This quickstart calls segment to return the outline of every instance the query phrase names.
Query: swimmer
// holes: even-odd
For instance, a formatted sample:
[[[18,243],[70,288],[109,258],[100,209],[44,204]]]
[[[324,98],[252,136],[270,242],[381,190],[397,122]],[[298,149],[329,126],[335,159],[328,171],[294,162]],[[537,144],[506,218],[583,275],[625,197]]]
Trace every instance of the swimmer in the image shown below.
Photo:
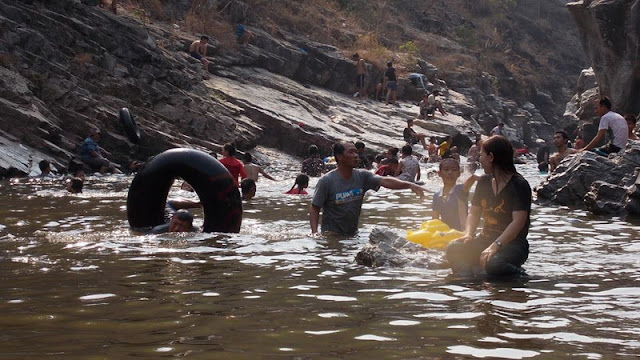
[[[39,168],[41,172],[40,176],[44,178],[51,178],[55,176],[51,173],[51,167],[50,162],[46,160],[43,160],[38,163]]]
[[[189,211],[185,209],[179,209],[174,213],[169,222],[165,224],[159,225],[150,230],[147,234],[160,234],[170,232],[195,232],[199,230],[193,226],[193,217]]]
[[[77,193],[82,193],[83,187],[83,179],[81,178],[75,177],[68,180],[67,181],[66,186],[66,190],[70,193],[76,194]]]
[[[253,180],[257,183],[260,173],[266,178],[275,181],[276,179],[271,176],[264,171],[261,167],[257,165],[252,163],[252,155],[248,152],[243,155],[242,163],[243,161],[244,169],[248,178]]]
[[[296,177],[294,185],[293,185],[289,191],[285,192],[285,194],[289,194],[306,195],[308,194],[304,189],[308,187],[309,181],[309,176],[308,176],[304,174],[301,174]]]
[[[467,203],[469,192],[471,187],[477,179],[476,175],[471,175],[464,184],[457,184],[457,181],[461,174],[460,162],[452,158],[442,159],[439,165],[438,175],[442,178],[443,184],[442,189],[434,194],[433,199],[433,211],[432,215],[433,219],[440,219],[451,228],[456,230],[463,231],[468,212],[468,203]]]

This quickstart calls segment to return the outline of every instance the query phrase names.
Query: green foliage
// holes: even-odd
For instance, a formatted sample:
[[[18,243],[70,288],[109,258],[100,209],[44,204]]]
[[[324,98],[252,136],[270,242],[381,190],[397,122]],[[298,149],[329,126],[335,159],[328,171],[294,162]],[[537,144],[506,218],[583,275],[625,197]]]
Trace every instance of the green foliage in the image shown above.
[[[409,41],[399,46],[399,50],[407,53],[414,56],[418,56],[420,55],[420,51],[417,45],[412,41]]]
[[[467,47],[472,47],[477,44],[477,40],[476,33],[475,29],[470,26],[466,25],[462,25],[454,28],[454,35],[457,40],[463,45]]]

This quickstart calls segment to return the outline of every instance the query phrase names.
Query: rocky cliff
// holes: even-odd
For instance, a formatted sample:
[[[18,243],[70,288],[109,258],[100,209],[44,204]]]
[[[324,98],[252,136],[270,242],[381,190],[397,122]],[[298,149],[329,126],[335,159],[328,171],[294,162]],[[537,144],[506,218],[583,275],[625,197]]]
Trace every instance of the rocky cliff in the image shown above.
[[[595,73],[601,94],[611,97],[615,110],[621,113],[640,113],[640,58],[640,0],[584,0],[568,4],[568,8],[578,27],[581,41]]]
[[[258,144],[281,148],[295,155],[303,155],[308,145],[314,142],[326,150],[337,139],[363,140],[373,150],[402,145],[401,132],[407,118],[415,118],[419,109],[410,101],[394,107],[353,99],[355,67],[340,49],[282,29],[268,32],[252,27],[258,38],[248,46],[229,46],[213,40],[208,53],[211,63],[207,72],[185,50],[196,35],[184,32],[178,24],[146,21],[123,10],[117,16],[100,8],[75,0],[44,1],[30,0],[20,2],[0,0],[0,150],[11,155],[0,160],[0,176],[35,173],[34,165],[42,158],[53,160],[55,167],[62,170],[77,151],[78,145],[94,125],[103,131],[102,146],[114,153],[115,162],[124,164],[131,158],[143,159],[171,147],[188,146],[216,152],[224,142],[235,142],[240,149],[249,149]],[[415,69],[424,73],[429,88],[438,87],[445,92],[444,101],[451,114],[428,122],[417,122],[418,130],[437,136],[484,132],[501,121],[506,121],[509,138],[520,143],[529,143],[537,137],[549,137],[555,128],[543,115],[552,96],[538,90],[530,103],[505,98],[508,90],[497,92],[495,85],[507,86],[508,79],[484,73],[476,80],[466,81],[464,71],[440,72],[425,60]],[[139,144],[129,143],[117,118],[118,110],[123,107],[131,109],[143,134]],[[408,94],[423,91],[404,77],[400,82],[400,92]],[[374,78],[379,72],[372,66],[369,74]],[[183,9],[192,2],[182,1]]]

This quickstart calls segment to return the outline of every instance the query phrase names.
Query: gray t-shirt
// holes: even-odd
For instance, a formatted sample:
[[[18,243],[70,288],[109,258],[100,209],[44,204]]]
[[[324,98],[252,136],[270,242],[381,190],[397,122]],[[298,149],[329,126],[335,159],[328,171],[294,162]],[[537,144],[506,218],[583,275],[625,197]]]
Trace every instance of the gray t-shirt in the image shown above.
[[[358,227],[358,223],[365,192],[372,189],[376,191],[379,189],[382,178],[366,170],[354,169],[352,177],[348,180],[343,178],[336,169],[321,177],[316,186],[312,204],[323,209],[321,230],[324,232],[328,231],[346,235],[353,235],[357,233]]]

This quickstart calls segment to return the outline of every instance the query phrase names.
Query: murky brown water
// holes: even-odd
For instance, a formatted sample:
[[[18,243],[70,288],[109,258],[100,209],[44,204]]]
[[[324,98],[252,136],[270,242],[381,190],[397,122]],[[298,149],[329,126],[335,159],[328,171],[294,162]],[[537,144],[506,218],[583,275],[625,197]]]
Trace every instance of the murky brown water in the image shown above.
[[[580,210],[534,207],[530,236],[531,254],[525,266],[532,279],[518,282],[462,282],[448,277],[450,271],[418,268],[372,269],[356,265],[353,259],[374,227],[387,227],[402,233],[428,217],[430,197],[421,204],[408,192],[379,191],[368,196],[361,220],[361,232],[357,237],[345,239],[310,238],[306,208],[311,198],[280,195],[294,183],[287,160],[270,170],[284,181],[260,180],[258,198],[246,205],[241,235],[136,236],[129,232],[126,220],[126,190],[130,178],[89,178],[84,195],[68,196],[59,183],[1,182],[0,188],[0,268],[1,284],[0,299],[0,359],[172,357],[242,359],[254,358],[373,359],[400,358],[464,358],[607,359],[636,358],[640,352],[640,227],[623,220],[593,217]],[[527,167],[523,169],[533,186],[542,178]],[[435,190],[437,181],[429,181],[426,186]]]

